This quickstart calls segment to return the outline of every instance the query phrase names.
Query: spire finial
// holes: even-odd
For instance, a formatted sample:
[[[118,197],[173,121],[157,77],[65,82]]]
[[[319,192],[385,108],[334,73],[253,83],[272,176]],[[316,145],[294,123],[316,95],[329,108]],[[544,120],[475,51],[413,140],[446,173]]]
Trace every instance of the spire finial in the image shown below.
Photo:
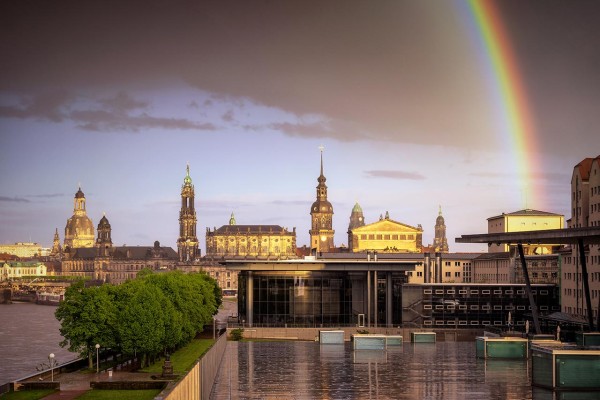
[[[189,166],[189,161],[187,162],[186,171],[188,178],[190,174],[189,173],[189,168],[190,164]]]
[[[442,214],[441,205],[439,205],[439,216],[443,215]]]
[[[325,148],[322,144],[317,148],[319,148],[321,155],[320,153],[321,161],[320,170],[320,174],[323,175],[323,152]]]

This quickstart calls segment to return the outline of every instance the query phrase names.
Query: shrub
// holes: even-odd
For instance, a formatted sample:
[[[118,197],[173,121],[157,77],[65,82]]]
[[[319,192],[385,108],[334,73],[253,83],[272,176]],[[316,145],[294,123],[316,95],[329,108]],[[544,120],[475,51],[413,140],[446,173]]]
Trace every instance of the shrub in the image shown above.
[[[240,328],[236,328],[231,331],[231,336],[232,340],[237,341],[239,341],[243,339],[243,335],[244,329]]]

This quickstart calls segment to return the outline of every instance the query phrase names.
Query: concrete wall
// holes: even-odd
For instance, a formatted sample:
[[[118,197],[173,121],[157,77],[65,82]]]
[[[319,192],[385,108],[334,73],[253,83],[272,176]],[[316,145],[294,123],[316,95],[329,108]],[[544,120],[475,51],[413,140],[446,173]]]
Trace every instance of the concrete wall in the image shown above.
[[[222,335],[217,341],[182,379],[169,386],[158,395],[154,400],[205,400],[209,399],[210,393],[226,347],[227,339],[226,335]]]

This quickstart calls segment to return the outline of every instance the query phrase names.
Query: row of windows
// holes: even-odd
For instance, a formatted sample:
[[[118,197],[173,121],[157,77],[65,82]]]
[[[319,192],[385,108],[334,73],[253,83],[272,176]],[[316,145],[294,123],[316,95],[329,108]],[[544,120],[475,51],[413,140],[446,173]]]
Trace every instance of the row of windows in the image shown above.
[[[399,234],[401,235],[395,234],[361,234],[360,237],[361,240],[414,240],[414,237],[415,238],[413,234]]]
[[[434,320],[436,321],[430,320],[424,320],[423,323],[425,325],[466,325],[478,326],[480,325],[484,326],[489,325],[494,325],[501,326],[505,324],[503,321],[478,321],[470,320],[472,321],[460,320],[456,321],[454,320]],[[525,326],[525,321],[516,321],[516,326]]]
[[[458,293],[463,295],[470,294],[472,295],[477,294],[501,294],[512,295],[516,293],[518,295],[525,295],[525,289],[519,289],[515,290],[511,289],[505,289],[504,291],[501,289],[481,289],[483,290],[475,289],[460,289],[457,291],[454,289],[450,289],[446,290],[440,289],[432,290],[434,289],[423,289],[423,294],[441,294],[451,294],[453,295]],[[549,291],[545,289],[541,289],[540,292],[541,295],[548,295]],[[537,294],[537,290],[533,288],[532,292],[535,296]]]
[[[583,314],[583,309],[581,308],[569,307],[565,307],[565,312],[575,314]],[[598,310],[593,310],[593,314],[592,312],[593,317],[597,317],[598,313]],[[578,311],[575,311],[576,310]]]
[[[221,243],[227,240],[225,240],[222,238],[218,238],[218,242]],[[237,240],[234,238],[229,238],[229,242],[234,242]],[[244,242],[247,240],[244,238],[240,238],[239,240],[240,242]],[[265,237],[262,241],[266,243],[269,240],[266,238]],[[277,238],[274,239],[272,239],[272,241],[277,242],[280,240]],[[255,238],[251,240],[253,241],[251,242],[255,242],[258,240]],[[289,238],[288,237],[287,242],[291,242],[291,239]],[[283,238],[282,241],[285,241]],[[249,238],[248,241],[250,241]]]

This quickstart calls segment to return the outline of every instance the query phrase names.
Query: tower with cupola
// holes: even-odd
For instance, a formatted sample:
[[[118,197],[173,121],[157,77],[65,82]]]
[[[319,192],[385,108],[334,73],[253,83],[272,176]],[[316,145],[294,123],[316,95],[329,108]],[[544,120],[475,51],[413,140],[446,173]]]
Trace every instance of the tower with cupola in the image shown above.
[[[190,176],[188,163],[184,183],[181,190],[181,208],[179,217],[180,233],[177,243],[179,258],[180,262],[192,262],[200,256],[196,231],[197,220],[194,203],[194,187]]]
[[[320,253],[321,252],[328,252],[334,249],[334,231],[332,227],[333,208],[327,197],[327,192],[326,179],[323,172],[323,146],[320,146],[321,156],[320,174],[318,178],[318,185],[316,188],[316,201],[312,204],[310,212],[311,218],[311,228],[309,232],[310,236],[312,252]]]

